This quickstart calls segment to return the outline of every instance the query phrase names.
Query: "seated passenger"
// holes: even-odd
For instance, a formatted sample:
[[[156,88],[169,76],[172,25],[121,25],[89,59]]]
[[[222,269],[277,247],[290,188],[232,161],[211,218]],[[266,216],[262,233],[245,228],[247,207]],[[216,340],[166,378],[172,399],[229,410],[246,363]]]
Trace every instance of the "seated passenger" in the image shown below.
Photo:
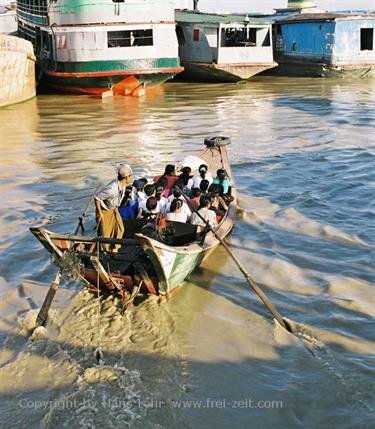
[[[190,197],[193,181],[192,176],[190,176],[191,171],[191,167],[186,166],[182,168],[182,172],[179,177],[175,185],[182,189],[182,190],[187,197]]]
[[[209,186],[210,184],[208,180],[204,179],[200,182],[200,186],[199,187],[201,191],[201,195],[207,195]]]
[[[170,211],[167,215],[167,220],[172,221],[174,221],[186,223],[188,219],[186,212],[183,211],[183,208],[184,204],[182,200],[178,198],[175,198],[172,202],[170,207]]]
[[[123,220],[135,219],[137,215],[138,209],[138,202],[131,198],[133,190],[133,186],[127,186],[125,190],[125,194],[120,206],[118,209],[121,216]]]
[[[194,176],[193,179],[193,183],[192,187],[195,188],[199,188],[202,180],[208,180],[209,184],[211,184],[213,180],[211,173],[208,172],[208,166],[205,164],[201,164],[199,167],[198,172],[199,170],[199,175]]]
[[[137,201],[141,200],[145,198],[144,189],[145,184],[143,180],[139,179],[138,179],[133,182],[133,192],[131,198],[136,201]]]
[[[159,176],[155,176],[153,180],[154,180],[155,183],[160,181],[161,178],[165,178],[167,181],[167,185],[165,186],[165,190],[170,192],[165,192],[169,194],[164,196],[168,197],[170,195],[171,191],[175,184],[178,179],[178,176],[176,176],[175,166],[170,164],[167,164],[165,168],[163,175]]]
[[[226,195],[230,195],[231,193],[231,180],[228,178],[227,173],[225,169],[218,169],[217,172],[217,176],[213,181],[212,183],[222,185],[223,189],[221,196]]]
[[[157,200],[155,196],[150,196],[147,200],[145,210],[142,211],[142,218],[147,219],[154,219],[159,212],[158,208],[158,204]]]
[[[200,206],[200,201],[201,193],[202,193],[200,189],[198,188],[193,188],[192,190],[192,194],[189,202],[193,207],[196,210],[198,210]]]
[[[146,203],[149,197],[154,196],[155,194],[155,185],[153,184],[147,184],[144,188],[145,197],[142,199],[138,200],[138,213],[137,218],[141,218],[144,211],[146,211]]]
[[[160,186],[160,180],[156,186],[156,195],[155,195],[158,202],[159,208],[160,213],[165,214],[167,213],[169,208],[169,204],[168,200],[164,195],[163,197],[164,188],[161,184]]]
[[[214,211],[210,209],[211,205],[211,199],[208,195],[206,196],[202,196],[200,202],[200,207],[198,211],[198,212],[212,228],[216,228],[217,224],[216,215]],[[195,225],[204,226],[206,226],[206,223],[200,218],[196,212],[194,212],[192,216],[191,223]]]
[[[181,191],[177,188],[173,188],[173,192],[172,195],[168,198],[169,206],[169,210],[167,211],[170,211],[170,207],[173,200],[177,198],[182,200],[183,202],[182,212],[186,213],[188,220],[190,220],[192,212],[182,195]]]
[[[225,214],[228,209],[228,207],[226,203],[222,197],[220,196],[222,192],[222,186],[218,184],[211,184],[208,190],[212,200],[211,209],[216,213],[218,224],[222,218]]]

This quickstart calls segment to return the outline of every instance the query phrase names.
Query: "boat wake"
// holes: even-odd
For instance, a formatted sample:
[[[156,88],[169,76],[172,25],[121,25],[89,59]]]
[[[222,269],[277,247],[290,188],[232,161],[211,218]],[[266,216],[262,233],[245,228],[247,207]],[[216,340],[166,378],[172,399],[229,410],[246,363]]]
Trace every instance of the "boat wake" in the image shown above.
[[[375,411],[365,398],[366,394],[358,389],[359,384],[353,371],[349,371],[339,362],[340,358],[323,342],[318,339],[311,328],[301,323],[285,318],[291,329],[293,334],[301,340],[306,348],[312,355],[319,362],[323,369],[328,370],[340,383],[347,393],[348,397],[359,404],[368,412],[372,414]]]

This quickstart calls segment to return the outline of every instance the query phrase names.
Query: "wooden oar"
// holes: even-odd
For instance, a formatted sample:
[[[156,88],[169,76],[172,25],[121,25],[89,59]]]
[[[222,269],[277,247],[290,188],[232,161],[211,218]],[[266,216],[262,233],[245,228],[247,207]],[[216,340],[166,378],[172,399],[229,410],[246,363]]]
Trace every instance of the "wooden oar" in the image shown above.
[[[45,298],[42,306],[41,309],[38,314],[36,321],[36,325],[37,327],[42,326],[44,326],[47,320],[48,316],[48,312],[51,305],[53,299],[59,286],[62,274],[60,269],[55,276],[55,277],[51,285]]]
[[[44,301],[40,310],[37,317],[36,322],[37,327],[44,326],[47,320],[48,316],[49,309],[55,296],[55,295],[60,283],[62,275],[61,268],[57,273],[48,291]],[[81,227],[82,232],[84,232],[83,220],[86,215],[87,211],[92,200],[95,194],[99,188],[98,186],[90,197],[90,198],[85,207],[82,214],[79,218],[78,224],[74,233],[75,236]]]
[[[269,311],[283,328],[290,332],[293,332],[288,322],[282,318],[280,314],[269,300],[261,289],[255,282],[247,272],[238,259],[225,242],[222,238],[221,239],[211,226],[202,216],[198,211],[190,202],[188,198],[181,188],[179,187],[180,190],[191,210],[198,215],[198,216],[219,241],[236,264],[239,269],[242,273],[250,286],[256,293]]]

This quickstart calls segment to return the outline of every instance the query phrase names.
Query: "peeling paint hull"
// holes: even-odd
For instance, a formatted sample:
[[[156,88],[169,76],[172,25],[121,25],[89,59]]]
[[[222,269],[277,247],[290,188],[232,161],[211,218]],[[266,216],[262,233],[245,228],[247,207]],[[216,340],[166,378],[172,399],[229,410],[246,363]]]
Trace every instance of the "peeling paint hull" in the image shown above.
[[[375,77],[375,64],[347,65],[337,65],[309,62],[296,62],[298,61],[284,62],[279,61],[279,66],[274,69],[263,72],[262,75],[279,76],[304,77],[314,77],[337,78],[370,78]]]

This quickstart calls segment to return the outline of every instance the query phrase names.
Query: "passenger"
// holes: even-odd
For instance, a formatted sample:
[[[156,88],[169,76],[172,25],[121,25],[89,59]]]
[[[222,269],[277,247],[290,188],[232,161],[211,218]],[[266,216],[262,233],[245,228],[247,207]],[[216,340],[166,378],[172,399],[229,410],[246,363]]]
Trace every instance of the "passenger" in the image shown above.
[[[138,209],[138,202],[133,199],[132,198],[133,188],[134,190],[133,186],[127,186],[126,188],[125,195],[123,199],[119,208],[118,209],[123,220],[135,219],[137,215]]]
[[[100,236],[112,238],[122,238],[124,231],[124,227],[122,219],[118,209],[122,201],[125,194],[126,185],[132,183],[133,174],[130,166],[126,164],[121,164],[117,171],[117,178],[112,181],[94,195],[96,211],[96,216],[98,235]],[[104,244],[104,249],[108,251],[112,248],[110,244]],[[113,251],[117,252],[121,245],[115,245]]]
[[[210,209],[211,205],[211,200],[210,196],[206,195],[201,197],[200,206],[198,212],[201,216],[211,227],[212,228],[216,228],[217,226],[216,213],[212,210]],[[206,226],[206,224],[198,215],[195,211],[192,215],[191,223],[195,225],[202,226]]]
[[[209,186],[210,184],[208,180],[204,179],[200,182],[200,186],[199,187],[201,191],[201,195],[207,195]]]
[[[182,173],[179,177],[175,185],[176,186],[177,186],[183,190],[184,194],[190,197],[193,184],[193,180],[191,175],[190,177],[191,172],[191,168],[187,166],[186,166],[182,168]]]
[[[209,194],[211,197],[212,205],[211,203],[211,208],[216,214],[218,224],[222,218],[225,214],[228,209],[228,207],[223,198],[220,196],[222,192],[222,186],[218,184],[211,184],[208,190]]]
[[[173,188],[173,192],[171,196],[168,198],[169,206],[168,211],[170,211],[170,208],[171,204],[175,198],[182,199],[183,203],[183,206],[182,211],[187,215],[187,219],[190,220],[192,212],[182,195],[181,191],[177,188]]]
[[[194,176],[193,179],[193,183],[192,187],[195,188],[199,188],[202,180],[208,180],[209,184],[211,184],[213,180],[213,178],[210,172],[208,172],[208,166],[205,164],[201,164],[199,167],[198,172],[199,170],[199,175]]]
[[[172,221],[174,221],[186,223],[188,219],[186,214],[183,210],[183,208],[184,204],[182,200],[178,198],[175,198],[172,202],[170,207],[170,211],[167,215],[167,220]]]
[[[150,196],[147,200],[145,209],[142,213],[142,217],[146,219],[154,219],[158,213],[159,213],[157,200],[155,196]]]
[[[146,203],[149,197],[154,196],[155,196],[155,185],[153,184],[147,184],[144,188],[145,198],[138,201],[138,213],[137,218],[141,218],[144,211],[146,211]]]
[[[200,198],[202,193],[200,189],[198,188],[193,188],[192,190],[192,194],[189,202],[193,207],[196,210],[198,210],[200,206]]]
[[[138,179],[133,182],[133,192],[132,199],[136,201],[137,201],[141,200],[145,198],[144,189],[145,184],[143,180],[142,179]]]
[[[231,180],[228,178],[227,173],[225,169],[218,169],[217,172],[217,176],[212,183],[221,185],[223,188],[223,192],[222,192],[221,196],[226,195],[231,195]]]
[[[154,179],[154,183],[159,182],[159,181],[162,177],[166,179],[167,180],[167,184],[165,187],[166,190],[168,190],[168,195],[164,195],[167,197],[169,196],[175,184],[178,179],[178,176],[176,176],[175,166],[170,164],[167,164],[165,168],[164,174],[160,176],[155,176]]]
[[[164,188],[161,184],[160,186],[160,180],[156,186],[156,195],[155,195],[158,202],[159,208],[160,213],[165,214],[168,212],[169,204],[168,200],[164,195],[163,197]]]
[[[168,184],[168,183],[167,179],[163,176],[161,176],[159,180],[156,183],[155,181],[155,185],[156,187],[160,186],[163,187],[163,197],[168,198],[170,193],[170,190],[166,188]]]

